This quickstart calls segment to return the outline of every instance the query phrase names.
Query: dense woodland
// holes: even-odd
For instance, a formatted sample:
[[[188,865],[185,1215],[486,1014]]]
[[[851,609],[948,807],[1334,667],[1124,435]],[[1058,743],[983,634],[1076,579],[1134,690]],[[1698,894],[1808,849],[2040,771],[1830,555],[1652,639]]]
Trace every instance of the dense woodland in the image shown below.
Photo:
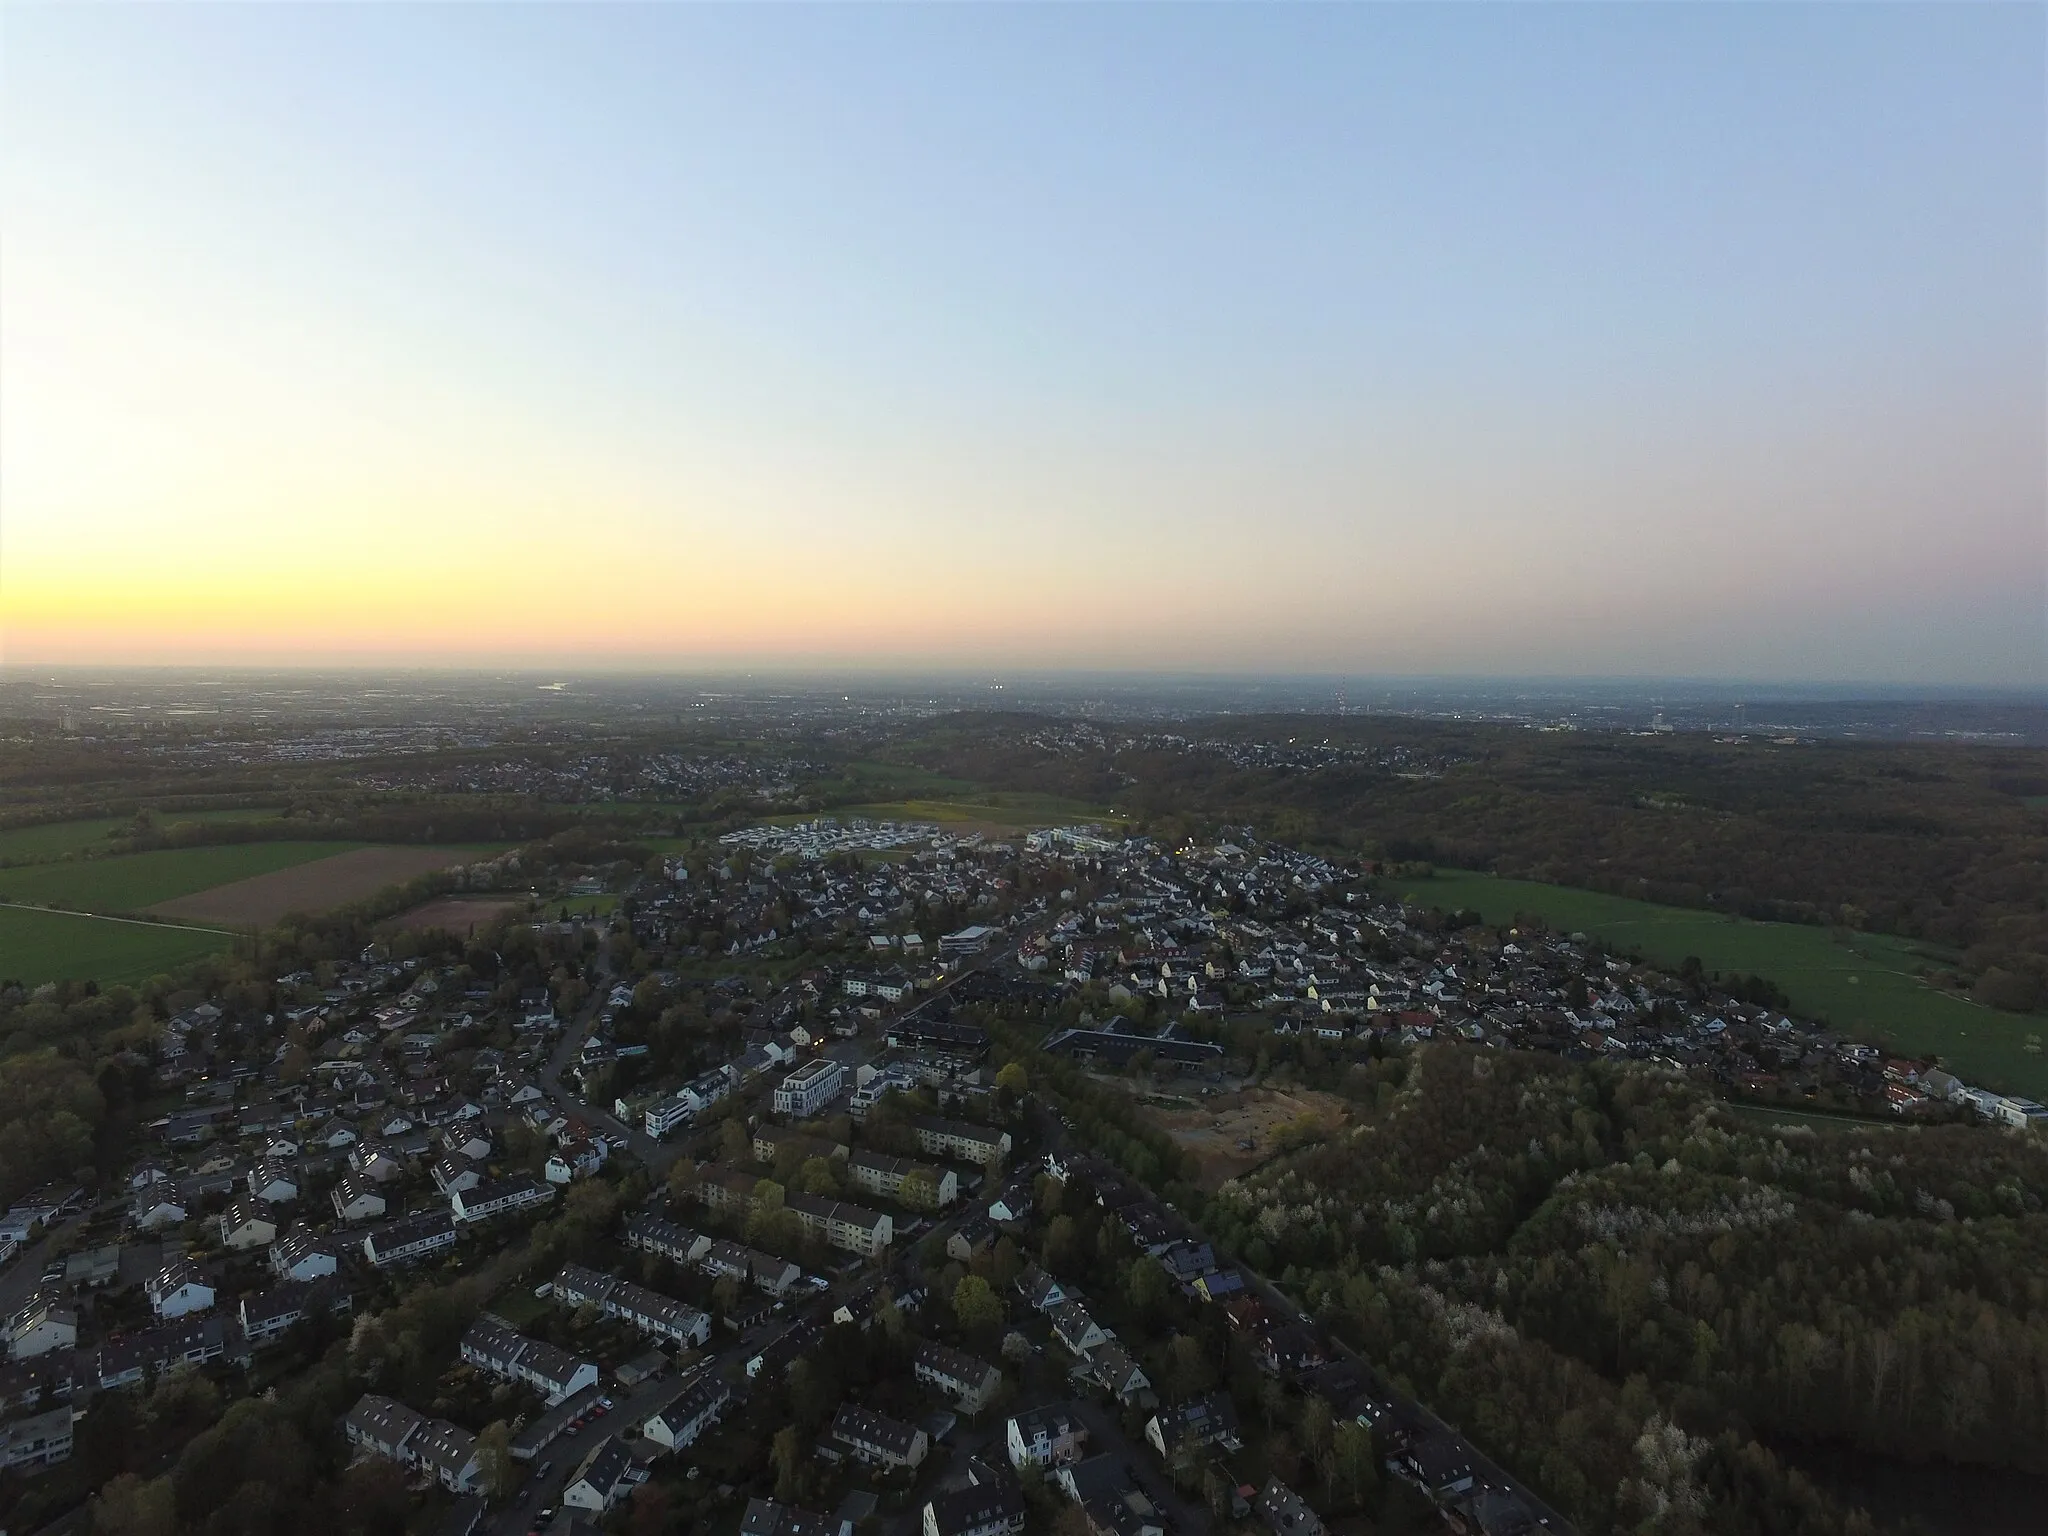
[[[1145,741],[1122,749],[1046,742],[1046,723],[962,716],[931,731],[905,755],[931,770],[993,784],[1110,802],[1169,834],[1234,823],[1375,858],[1426,861],[1772,920],[1826,924],[1913,937],[1950,952],[1982,1002],[2024,1010],[2048,1002],[2048,811],[2048,775],[2037,753],[2002,747],[1834,742],[1717,741],[1701,735],[1637,736],[1604,732],[1564,733],[1386,718],[1242,718],[1185,731],[1202,749]],[[1330,745],[1329,762],[1269,766],[1226,748],[1293,738]],[[1398,750],[1421,757],[1422,773],[1392,756]]]
[[[1745,1127],[1689,1083],[1656,1073],[1438,1046],[1354,1068],[1345,1083],[1365,1123],[1272,1162],[1209,1200],[1204,1220],[1224,1246],[1283,1281],[1337,1332],[1597,1530],[1666,1511],[1660,1527],[1749,1529],[1735,1490],[1765,1464],[1756,1436],[1832,1441],[1887,1455],[2048,1471],[2048,1148],[2017,1133],[1962,1127],[1825,1132]]]

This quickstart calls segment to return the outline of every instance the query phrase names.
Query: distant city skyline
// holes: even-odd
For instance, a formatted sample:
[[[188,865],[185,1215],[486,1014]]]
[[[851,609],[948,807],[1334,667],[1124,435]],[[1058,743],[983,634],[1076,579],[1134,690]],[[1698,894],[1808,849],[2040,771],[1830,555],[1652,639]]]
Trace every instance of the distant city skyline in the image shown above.
[[[2048,14],[2038,7],[9,7],[0,109],[0,662],[1169,671],[1197,674],[1710,678],[2037,688],[2048,683]]]

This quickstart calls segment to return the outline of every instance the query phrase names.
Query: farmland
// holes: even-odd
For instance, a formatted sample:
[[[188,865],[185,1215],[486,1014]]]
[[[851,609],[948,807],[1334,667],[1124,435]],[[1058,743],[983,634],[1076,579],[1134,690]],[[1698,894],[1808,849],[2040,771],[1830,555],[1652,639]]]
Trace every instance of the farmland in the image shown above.
[[[362,845],[336,842],[293,841],[246,843],[163,850],[0,870],[0,899],[107,913],[139,912],[214,887],[325,858]]]
[[[152,906],[158,915],[243,927],[269,925],[294,912],[317,913],[369,897],[388,887],[477,858],[476,850],[426,847],[352,847],[330,844],[307,844],[330,854],[218,884]]]
[[[1855,934],[1843,939],[1827,928],[1758,922],[1707,912],[1658,905],[1579,889],[1440,869],[1433,878],[1403,882],[1397,892],[1406,901],[1447,910],[1470,909],[1494,925],[1530,916],[1563,931],[1584,931],[1667,967],[1695,955],[1709,971],[1764,976],[1783,990],[1794,1009],[1845,1033],[1912,1054],[1938,1054],[1959,1076],[1985,1085],[2048,1099],[2048,1057],[2026,1049],[2029,1037],[2048,1033],[2048,1019],[1993,1010],[1935,989],[1922,978],[1929,962],[1912,942],[1884,935]]]
[[[0,977],[34,986],[51,980],[90,979],[106,984],[139,982],[228,948],[234,941],[229,935],[201,930],[15,907],[0,907]]]

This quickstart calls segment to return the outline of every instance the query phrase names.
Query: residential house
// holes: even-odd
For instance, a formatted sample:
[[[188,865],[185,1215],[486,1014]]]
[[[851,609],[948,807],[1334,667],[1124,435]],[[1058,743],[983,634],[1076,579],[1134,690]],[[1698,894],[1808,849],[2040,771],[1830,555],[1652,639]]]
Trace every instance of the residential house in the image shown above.
[[[53,1297],[45,1295],[35,1297],[7,1319],[6,1328],[9,1358],[16,1360],[29,1359],[55,1350],[75,1348],[77,1337],[77,1317],[74,1309]]]
[[[457,1222],[470,1224],[543,1205],[554,1197],[553,1187],[530,1176],[521,1175],[481,1183],[471,1189],[454,1192],[450,1198],[451,1213]]]
[[[367,1234],[362,1241],[365,1259],[374,1267],[385,1268],[413,1263],[452,1249],[458,1239],[451,1216],[441,1212],[428,1212],[394,1221]]]
[[[643,1421],[642,1430],[647,1439],[670,1450],[684,1449],[693,1444],[706,1429],[718,1423],[733,1397],[731,1388],[714,1370],[681,1388],[673,1399],[654,1411]]]
[[[716,1278],[730,1276],[752,1285],[774,1297],[780,1297],[802,1279],[802,1271],[796,1264],[729,1241],[711,1242],[699,1262],[702,1269]]]
[[[1033,1309],[1042,1313],[1050,1312],[1070,1299],[1069,1293],[1050,1275],[1036,1265],[1029,1265],[1017,1276],[1014,1285],[1019,1294]]]
[[[981,1125],[920,1115],[911,1121],[920,1145],[928,1153],[991,1166],[997,1165],[1011,1151],[1012,1139],[1008,1133]]]
[[[145,1290],[154,1312],[159,1319],[167,1321],[212,1308],[215,1298],[214,1288],[196,1264],[182,1256],[168,1262],[145,1282]]]
[[[1320,1519],[1301,1496],[1274,1477],[1270,1477],[1252,1506],[1256,1514],[1276,1536],[1323,1536],[1324,1527]]]
[[[700,1262],[711,1247],[711,1239],[675,1223],[660,1218],[642,1215],[632,1218],[626,1225],[624,1239],[627,1247],[663,1256],[680,1265]]]
[[[749,1500],[740,1530],[740,1536],[852,1536],[853,1521],[833,1519],[797,1507],[755,1497]]]
[[[1227,1392],[1217,1391],[1162,1408],[1146,1424],[1146,1438],[1169,1465],[1185,1453],[1207,1450],[1212,1447],[1232,1452],[1241,1448],[1238,1417],[1234,1402]]]
[[[74,1410],[64,1405],[0,1426],[0,1470],[31,1470],[49,1467],[69,1459],[72,1453]]]
[[[949,1206],[958,1198],[958,1176],[952,1169],[863,1149],[849,1154],[845,1164],[845,1175],[849,1183],[872,1194],[924,1209]],[[910,1193],[905,1193],[906,1184],[910,1185]]]
[[[387,1202],[374,1179],[364,1174],[352,1170],[343,1175],[331,1191],[330,1198],[337,1220],[345,1224],[354,1224],[383,1217],[387,1209]]]
[[[336,1274],[338,1261],[332,1244],[302,1228],[289,1233],[272,1246],[269,1256],[272,1269],[280,1278],[297,1281],[309,1281]]]
[[[919,1343],[913,1353],[913,1373],[916,1379],[952,1400],[962,1413],[976,1415],[989,1405],[1002,1385],[1002,1374],[996,1367],[973,1356],[928,1339]]]
[[[822,1448],[885,1469],[914,1469],[922,1463],[929,1449],[929,1438],[922,1428],[905,1424],[852,1403],[843,1403],[835,1415]]]
[[[250,1171],[246,1181],[249,1194],[255,1200],[271,1204],[287,1203],[297,1199],[299,1190],[297,1174],[283,1162],[267,1158],[257,1163]]]
[[[282,1337],[295,1325],[308,1317],[350,1311],[353,1299],[347,1290],[330,1279],[313,1282],[288,1281],[260,1295],[244,1296],[238,1301],[237,1318],[250,1345],[259,1347]]]
[[[180,1199],[166,1191],[164,1186],[153,1186],[136,1195],[130,1203],[128,1218],[130,1226],[138,1230],[153,1231],[182,1224],[187,1219],[187,1209]]]
[[[238,1199],[230,1204],[218,1218],[221,1241],[226,1248],[241,1250],[271,1245],[277,1238],[277,1215],[271,1207],[257,1199]]]
[[[1063,1405],[1047,1405],[1013,1416],[1006,1422],[1005,1441],[1010,1462],[1017,1470],[1056,1468],[1079,1460],[1090,1434],[1072,1410]]]
[[[647,1473],[634,1460],[627,1444],[614,1435],[601,1440],[586,1456],[564,1489],[561,1500],[565,1506],[600,1513],[608,1511],[647,1478]]]
[[[557,1346],[525,1337],[498,1316],[487,1312],[479,1316],[462,1339],[460,1350],[462,1360],[506,1380],[531,1386],[552,1405],[598,1380],[599,1371],[595,1363],[579,1359]]]
[[[1063,1346],[1076,1355],[1085,1356],[1108,1340],[1112,1335],[1098,1324],[1080,1300],[1067,1300],[1050,1309],[1049,1318],[1055,1334]]]
[[[922,1536],[1016,1536],[1024,1528],[1026,1511],[1022,1490],[1013,1475],[971,1458],[967,1461],[965,1485],[933,1496],[923,1507],[921,1520]]]
[[[1086,1376],[1125,1404],[1139,1404],[1149,1400],[1150,1390],[1149,1378],[1124,1346],[1112,1336],[1096,1348],[1088,1358]]]
[[[785,1195],[784,1208],[794,1214],[805,1228],[830,1246],[871,1258],[888,1248],[893,1238],[893,1223],[890,1215],[824,1197],[797,1192]]]

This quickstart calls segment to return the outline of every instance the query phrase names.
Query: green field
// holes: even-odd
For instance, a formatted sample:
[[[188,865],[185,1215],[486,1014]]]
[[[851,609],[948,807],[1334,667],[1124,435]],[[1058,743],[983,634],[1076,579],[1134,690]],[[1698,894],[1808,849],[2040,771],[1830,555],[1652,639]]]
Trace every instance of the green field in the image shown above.
[[[61,859],[74,854],[106,847],[114,834],[127,832],[134,824],[131,817],[76,819],[0,831],[0,863],[22,863]],[[261,808],[164,813],[159,816],[159,826],[168,827],[182,822],[219,823],[274,821],[277,816]]]
[[[35,986],[47,981],[90,978],[105,984],[139,982],[227,948],[235,941],[228,935],[195,929],[113,920],[72,914],[0,906],[0,978]]]
[[[830,814],[842,820],[857,816],[877,820],[916,821],[1023,829],[1087,822],[1109,823],[1115,820],[1105,808],[1061,797],[1034,793],[982,793],[963,799],[917,798],[833,808]]]
[[[355,841],[258,842],[164,850],[94,859],[0,869],[0,899],[102,912],[132,912],[232,881],[287,868],[368,845]]]
[[[1973,1083],[2048,1100],[2048,1057],[2024,1049],[2027,1035],[2048,1035],[2048,1018],[1995,1011],[1933,988],[1921,979],[1928,962],[1908,939],[1858,933],[1844,942],[1820,927],[1752,921],[1581,890],[1460,871],[1439,870],[1433,878],[1401,884],[1402,899],[1437,908],[1477,910],[1488,924],[1507,924],[1519,916],[1539,917],[1554,930],[1587,932],[1667,967],[1695,955],[1709,971],[1762,975],[1783,990],[1797,1013],[1820,1019],[1847,1035],[1916,1055],[1938,1053],[1950,1069]]]

